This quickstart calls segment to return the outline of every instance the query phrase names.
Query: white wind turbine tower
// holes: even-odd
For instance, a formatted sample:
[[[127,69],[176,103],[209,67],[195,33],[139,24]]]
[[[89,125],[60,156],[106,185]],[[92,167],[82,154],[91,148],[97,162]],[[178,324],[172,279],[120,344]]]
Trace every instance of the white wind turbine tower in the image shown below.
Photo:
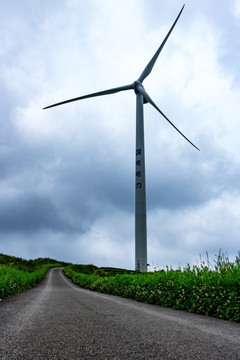
[[[143,71],[139,78],[131,84],[97,92],[74,98],[53,104],[44,108],[45,109],[57,106],[76,101],[98,96],[108,95],[127,90],[134,90],[136,95],[136,172],[135,195],[135,267],[136,271],[144,272],[147,271],[147,239],[146,216],[146,199],[145,176],[145,166],[144,143],[144,126],[143,105],[146,103],[150,103],[186,140],[198,150],[199,150],[164,114],[153,101],[145,90],[142,84],[146,77],[150,74],[157,59],[167,40],[175,26],[182,12],[185,5],[184,4],[172,26],[158,49]]]

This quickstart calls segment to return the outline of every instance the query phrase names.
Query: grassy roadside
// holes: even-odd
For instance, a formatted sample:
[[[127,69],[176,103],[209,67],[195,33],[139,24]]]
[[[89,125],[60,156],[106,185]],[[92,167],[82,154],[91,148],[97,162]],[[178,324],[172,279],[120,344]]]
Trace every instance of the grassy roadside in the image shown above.
[[[39,258],[35,260],[27,260],[0,254],[0,300],[20,291],[30,288],[38,284],[43,278],[50,267],[54,267],[63,266],[65,274],[75,283],[82,287],[101,292],[135,299],[142,302],[164,306],[233,321],[240,322],[240,251],[234,263],[231,263],[228,258],[220,253],[212,266],[208,259],[197,266],[190,267],[189,265],[182,269],[174,270],[167,267],[163,270],[157,271],[150,273],[138,273],[124,269],[110,268],[99,268],[93,265],[75,265],[67,263],[59,263],[57,260],[45,258]]]
[[[240,252],[238,255],[235,262],[231,263],[226,256],[219,253],[213,267],[208,260],[200,265],[191,267],[188,264],[185,268],[176,270],[168,269],[152,273],[138,274],[109,274],[105,271],[93,270],[95,271],[77,271],[77,267],[69,266],[64,269],[65,274],[76,284],[82,287],[101,292],[135,299],[142,302],[159,305],[215,317],[232,321],[240,322]]]
[[[48,265],[44,265],[37,270],[33,272],[29,272],[21,270],[18,270],[13,267],[5,265],[0,265],[0,299],[6,298],[11,295],[24,290],[35,286],[42,280],[46,273],[49,267]]]
[[[3,299],[11,295],[35,286],[41,281],[50,267],[63,266],[60,264],[55,260],[45,258],[41,258],[34,260],[26,260],[19,258],[0,254],[0,299]]]

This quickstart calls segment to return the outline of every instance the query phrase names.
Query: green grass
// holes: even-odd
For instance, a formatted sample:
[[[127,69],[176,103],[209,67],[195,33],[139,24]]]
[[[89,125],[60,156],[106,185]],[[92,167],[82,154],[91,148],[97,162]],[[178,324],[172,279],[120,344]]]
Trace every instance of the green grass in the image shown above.
[[[33,272],[29,272],[21,270],[17,270],[17,269],[8,265],[0,265],[0,298],[2,299],[16,293],[32,287],[38,284],[42,279],[46,273],[49,267],[45,265],[38,269]]]
[[[197,266],[190,267],[189,265],[182,269],[175,270],[169,269],[151,273],[138,274],[134,273],[118,274],[116,270],[115,275],[111,275],[105,270],[99,269],[86,273],[76,271],[76,268],[69,266],[64,269],[65,274],[73,280],[73,282],[82,287],[101,292],[135,299],[142,302],[164,306],[219,318],[233,321],[240,322],[240,252],[238,255],[235,262],[231,263],[227,257],[220,253],[212,266],[208,259]]]
[[[40,258],[33,260],[25,260],[21,258],[0,254],[0,299],[3,299],[11,295],[32,287],[36,286],[43,278],[50,267],[64,266],[63,265],[55,260],[46,258]],[[63,264],[66,265],[66,263]]]

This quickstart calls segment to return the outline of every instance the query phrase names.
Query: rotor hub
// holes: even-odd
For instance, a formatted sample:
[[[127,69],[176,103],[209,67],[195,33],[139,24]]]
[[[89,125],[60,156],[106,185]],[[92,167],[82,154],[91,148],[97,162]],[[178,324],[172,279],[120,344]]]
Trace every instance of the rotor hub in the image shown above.
[[[138,80],[133,83],[134,87],[134,90],[137,95],[138,90],[137,92],[137,90],[139,86],[142,86],[143,87],[142,83]]]

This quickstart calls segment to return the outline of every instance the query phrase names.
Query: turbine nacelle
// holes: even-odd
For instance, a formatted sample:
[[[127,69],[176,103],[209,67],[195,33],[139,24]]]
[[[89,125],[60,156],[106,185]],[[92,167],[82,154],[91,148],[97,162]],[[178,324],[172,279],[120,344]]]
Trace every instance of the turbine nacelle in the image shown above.
[[[136,94],[137,94],[138,90],[138,87],[141,86],[143,87],[142,82],[141,83],[138,79],[137,81],[134,81],[133,86],[133,88]]]
[[[144,89],[143,85],[142,84],[138,79],[137,81],[136,81],[133,83],[135,95],[136,94],[141,92],[137,89],[140,87],[142,87]],[[143,96],[143,102],[144,104],[148,103],[148,102]]]

